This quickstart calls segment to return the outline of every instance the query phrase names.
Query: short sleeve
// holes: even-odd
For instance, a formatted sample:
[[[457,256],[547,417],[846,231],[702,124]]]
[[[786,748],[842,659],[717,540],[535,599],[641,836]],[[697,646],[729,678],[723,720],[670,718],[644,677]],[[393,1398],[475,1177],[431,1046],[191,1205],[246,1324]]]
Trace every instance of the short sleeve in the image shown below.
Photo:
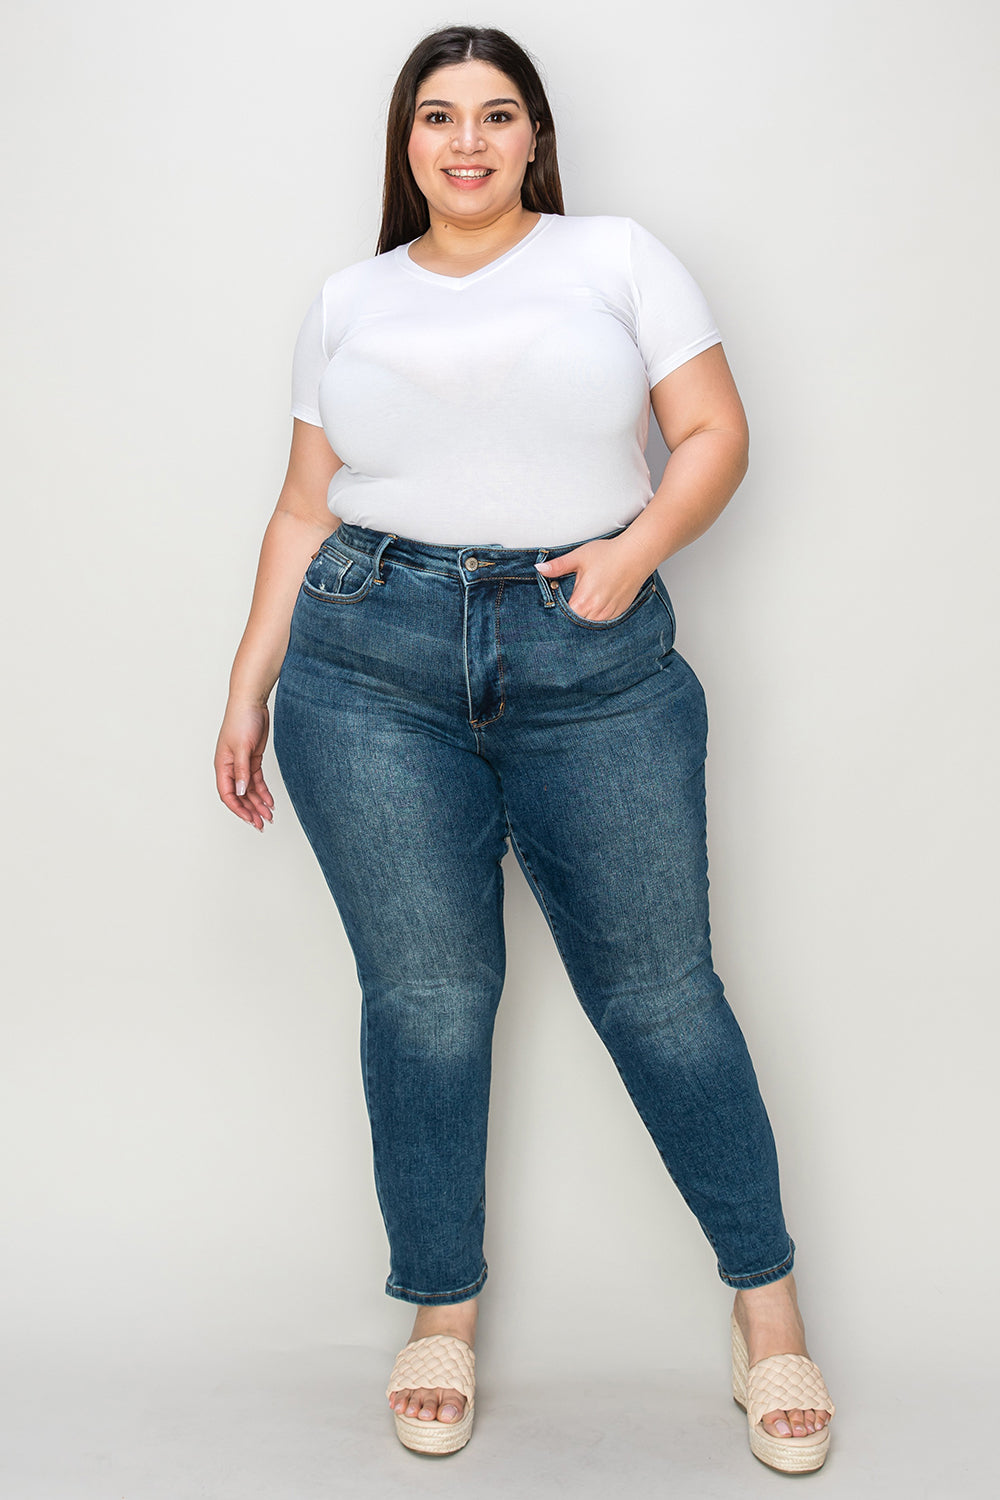
[[[698,284],[676,256],[653,235],[633,220],[628,218],[630,268],[636,307],[637,344],[642,355],[650,388],[689,359],[722,340],[706,300]]]
[[[291,414],[313,425],[323,426],[318,404],[318,389],[320,380],[329,362],[325,350],[325,326],[324,297],[321,291],[308,309],[300,329],[293,352],[291,385],[292,389]]]

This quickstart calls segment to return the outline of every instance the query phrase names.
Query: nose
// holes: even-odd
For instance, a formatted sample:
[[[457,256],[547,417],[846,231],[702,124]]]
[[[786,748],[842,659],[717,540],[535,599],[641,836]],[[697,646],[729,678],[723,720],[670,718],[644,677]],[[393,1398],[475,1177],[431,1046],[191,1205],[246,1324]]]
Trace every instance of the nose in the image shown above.
[[[470,152],[482,149],[485,143],[471,119],[464,124],[459,123],[456,127],[452,141],[453,150]]]

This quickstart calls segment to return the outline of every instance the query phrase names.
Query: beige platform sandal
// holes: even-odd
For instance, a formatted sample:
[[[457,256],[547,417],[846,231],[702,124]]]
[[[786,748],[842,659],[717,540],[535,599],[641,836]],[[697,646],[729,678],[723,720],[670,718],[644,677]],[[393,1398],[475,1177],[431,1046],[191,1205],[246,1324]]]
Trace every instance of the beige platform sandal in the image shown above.
[[[759,1360],[749,1367],[746,1343],[734,1312],[731,1316],[733,1397],[747,1413],[750,1447],[755,1456],[772,1468],[785,1472],[804,1472],[820,1468],[826,1460],[830,1440],[829,1423],[818,1432],[801,1436],[775,1437],[764,1430],[761,1419],[767,1413],[778,1410],[826,1410],[832,1418],[835,1410],[819,1369],[811,1359],[802,1354],[778,1354]]]
[[[387,1398],[401,1389],[438,1388],[454,1389],[466,1397],[466,1406],[461,1418],[451,1423],[406,1416],[394,1411],[397,1436],[404,1445],[415,1451],[433,1454],[447,1454],[462,1448],[470,1439],[474,1417],[475,1373],[475,1352],[469,1344],[455,1336],[436,1334],[417,1339],[407,1344],[398,1354],[385,1393]]]

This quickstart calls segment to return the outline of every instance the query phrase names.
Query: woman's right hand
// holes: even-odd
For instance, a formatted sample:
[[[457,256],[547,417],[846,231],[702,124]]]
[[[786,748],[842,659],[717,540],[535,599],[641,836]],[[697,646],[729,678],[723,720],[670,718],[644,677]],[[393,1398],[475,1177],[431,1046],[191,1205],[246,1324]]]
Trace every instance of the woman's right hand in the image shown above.
[[[269,713],[266,703],[242,703],[229,701],[219,736],[215,756],[216,781],[220,798],[235,815],[262,831],[264,821],[271,822],[274,803],[262,773],[262,759],[269,732]]]
[[[327,507],[329,482],[343,463],[330,447],[323,428],[295,418],[288,470],[262,543],[250,613],[230,675],[228,701],[215,755],[216,782],[220,798],[236,816],[260,830],[272,819],[273,801],[260,767],[269,731],[268,697],[280,674],[289,639],[290,623],[305,570],[316,550],[341,522]]]

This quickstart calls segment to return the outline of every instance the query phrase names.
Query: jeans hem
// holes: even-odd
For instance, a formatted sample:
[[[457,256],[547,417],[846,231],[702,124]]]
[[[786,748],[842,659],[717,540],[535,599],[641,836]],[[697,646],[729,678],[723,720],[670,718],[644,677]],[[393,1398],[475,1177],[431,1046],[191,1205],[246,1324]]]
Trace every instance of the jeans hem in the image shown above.
[[[460,1289],[438,1293],[416,1291],[398,1286],[387,1280],[385,1287],[386,1295],[402,1300],[418,1304],[445,1305],[469,1299],[479,1291],[487,1279],[488,1268],[484,1262],[482,1271],[476,1281],[468,1286]]]
[[[783,1261],[762,1271],[738,1276],[731,1275],[718,1266],[718,1274],[725,1284],[736,1289],[741,1289],[762,1286],[782,1278],[789,1273],[793,1266],[796,1246],[794,1240],[789,1236],[789,1253]]]

